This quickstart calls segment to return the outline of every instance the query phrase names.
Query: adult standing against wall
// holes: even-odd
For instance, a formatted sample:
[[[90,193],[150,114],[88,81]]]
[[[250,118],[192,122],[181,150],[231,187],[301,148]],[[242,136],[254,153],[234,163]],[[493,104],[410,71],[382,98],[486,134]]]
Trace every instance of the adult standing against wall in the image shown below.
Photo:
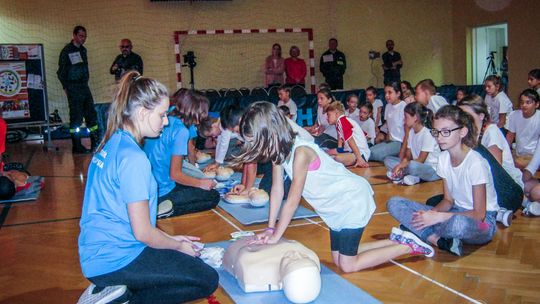
[[[83,117],[87,127],[90,131],[91,149],[93,151],[97,148],[99,137],[97,131],[98,127],[97,122],[97,116],[94,107],[94,101],[88,84],[89,78],[87,51],[83,45],[86,41],[87,35],[86,29],[82,26],[78,25],[74,27],[72,39],[62,50],[60,54],[57,75],[67,96],[69,106],[70,124],[70,132],[72,140],[72,152],[78,154],[91,152],[81,143],[82,132],[81,128]]]
[[[394,51],[394,40],[387,40],[386,43],[387,51],[382,55],[383,65],[382,65],[384,72],[384,85],[394,82],[401,83],[401,77],[400,70],[403,64],[401,56],[399,52]]]
[[[122,39],[119,46],[121,53],[115,59],[112,64],[110,68],[110,73],[115,76],[115,81],[119,81],[122,76],[127,72],[131,70],[137,70],[142,76],[143,72],[143,62],[142,57],[132,51],[133,46],[130,39]]]
[[[337,39],[331,38],[328,43],[329,43],[329,49],[323,53],[320,59],[320,70],[325,78],[325,82],[329,84],[330,88],[333,90],[339,89],[343,89],[343,76],[345,72],[346,68],[346,59],[345,54],[337,49],[338,43]]]
[[[284,84],[284,76],[283,76],[285,68],[284,59],[281,54],[282,50],[280,44],[276,43],[272,46],[272,53],[266,58],[265,63],[265,86],[268,88],[274,86],[279,86]]]
[[[290,49],[290,57],[285,60],[286,84],[291,86],[296,85],[305,86],[305,78],[307,71],[306,62],[301,58],[299,58],[300,52],[299,48],[293,45]]]

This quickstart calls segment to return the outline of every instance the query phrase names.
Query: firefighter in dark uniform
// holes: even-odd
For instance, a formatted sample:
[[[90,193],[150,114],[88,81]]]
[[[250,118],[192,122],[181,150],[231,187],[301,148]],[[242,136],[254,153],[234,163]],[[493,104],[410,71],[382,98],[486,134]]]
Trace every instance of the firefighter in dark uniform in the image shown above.
[[[120,48],[121,54],[118,55],[113,62],[110,68],[110,73],[115,76],[115,80],[119,81],[122,76],[127,72],[131,70],[137,70],[142,76],[143,72],[143,62],[141,57],[137,54],[132,51],[132,42],[128,39],[122,39],[119,46]]]
[[[338,50],[337,51],[338,41],[334,38],[329,39],[329,49],[323,53],[320,59],[320,70],[325,78],[325,82],[329,85],[332,90],[343,89],[343,76],[345,72],[346,68],[346,61],[345,54]]]
[[[86,39],[86,29],[82,26],[76,26],[73,31],[73,40],[63,48],[60,54],[57,75],[67,96],[69,106],[70,122],[70,132],[73,146],[72,149],[73,153],[88,153],[95,150],[99,143],[97,119],[93,98],[88,85],[89,77],[87,50],[83,45]],[[83,117],[90,132],[91,146],[91,151],[81,144],[81,138],[84,132],[81,128]]]
[[[403,64],[400,53],[395,51],[394,50],[394,40],[386,40],[386,46],[388,51],[382,55],[383,65],[382,65],[384,73],[384,84],[390,84],[394,82],[401,83],[401,78],[400,69],[402,68]]]

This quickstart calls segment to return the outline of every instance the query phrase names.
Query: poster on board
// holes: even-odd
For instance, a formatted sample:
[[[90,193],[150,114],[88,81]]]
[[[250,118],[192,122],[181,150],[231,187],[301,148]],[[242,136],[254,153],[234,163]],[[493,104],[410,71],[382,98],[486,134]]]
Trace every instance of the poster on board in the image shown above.
[[[25,63],[24,61],[12,61],[10,62],[0,62],[0,108],[4,119],[17,119],[30,117],[29,100],[27,82],[27,75]]]

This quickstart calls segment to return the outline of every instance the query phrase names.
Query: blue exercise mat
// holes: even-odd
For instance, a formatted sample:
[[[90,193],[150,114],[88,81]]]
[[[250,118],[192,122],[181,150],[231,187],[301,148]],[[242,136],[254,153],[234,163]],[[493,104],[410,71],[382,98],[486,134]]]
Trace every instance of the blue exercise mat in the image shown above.
[[[220,208],[224,210],[232,216],[237,220],[244,225],[247,225],[259,223],[263,223],[268,221],[269,209],[269,204],[263,207],[254,207],[249,204],[232,204],[228,203],[221,199],[218,205]],[[316,213],[302,206],[299,206],[294,214],[293,219],[297,219],[314,217],[318,216]]]
[[[0,204],[3,203],[11,203],[28,201],[35,200],[39,197],[40,192],[44,182],[44,177],[40,176],[29,176],[27,181],[31,184],[29,187],[18,192],[10,199],[4,200],[0,200]]]
[[[321,265],[321,280],[322,282],[321,291],[317,299],[310,303],[318,303],[322,304],[335,303],[360,303],[365,304],[376,303],[380,303],[379,301],[358,287],[349,282],[322,264]],[[235,303],[240,304],[290,303],[285,296],[283,291],[271,291],[265,292],[245,293],[238,284],[236,279],[231,275],[222,267],[216,269],[219,275],[219,284]],[[223,242],[211,243],[206,244],[206,247],[220,247],[227,248],[230,243],[228,240]]]

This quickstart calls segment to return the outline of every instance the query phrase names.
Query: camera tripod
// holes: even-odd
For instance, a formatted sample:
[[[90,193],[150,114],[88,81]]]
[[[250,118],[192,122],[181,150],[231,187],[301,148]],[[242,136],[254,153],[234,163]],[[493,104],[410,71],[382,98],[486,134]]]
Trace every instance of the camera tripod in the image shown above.
[[[494,54],[497,52],[490,52],[490,55],[485,59],[488,60],[488,64],[483,78],[485,80],[489,72],[489,75],[495,75],[497,74],[497,70],[495,65],[494,56]]]

